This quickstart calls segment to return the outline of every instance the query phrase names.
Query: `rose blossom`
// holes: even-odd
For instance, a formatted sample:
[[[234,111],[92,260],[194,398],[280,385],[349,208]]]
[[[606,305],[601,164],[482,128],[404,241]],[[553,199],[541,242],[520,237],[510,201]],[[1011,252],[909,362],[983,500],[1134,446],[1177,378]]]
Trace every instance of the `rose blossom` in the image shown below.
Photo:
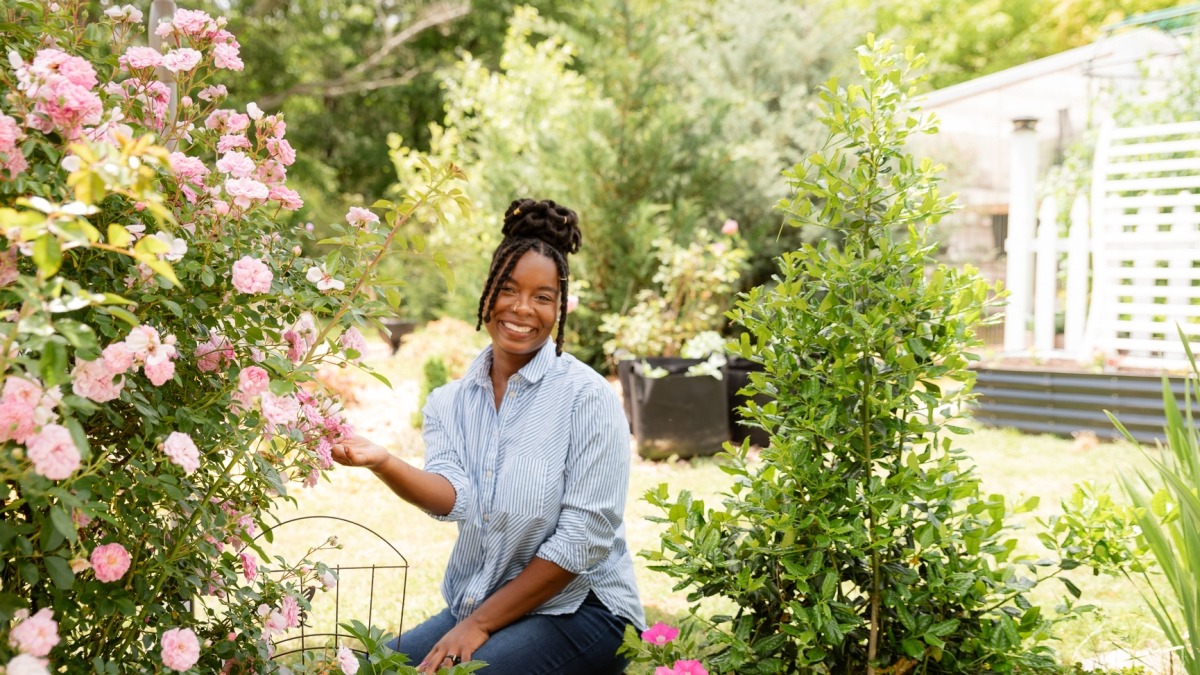
[[[5,379],[3,392],[0,396],[0,442],[12,440],[23,444],[33,432],[37,424],[35,411],[42,394],[40,386],[33,382],[17,376],[10,376]]]
[[[299,626],[299,605],[296,599],[290,595],[285,595],[280,602],[280,612],[283,617],[288,628],[293,628]]]
[[[248,256],[244,256],[232,265],[232,284],[240,292],[248,294],[266,293],[270,290],[273,274],[270,268],[261,260]]]
[[[171,432],[163,443],[163,451],[171,462],[183,468],[185,474],[190,474],[200,467],[199,451],[191,437],[187,434],[180,432]]]
[[[262,201],[267,199],[269,195],[269,190],[266,185],[253,179],[244,177],[227,179],[224,184],[226,193],[231,197],[234,205],[244,210],[251,207],[253,201]]]
[[[283,209],[291,211],[298,211],[303,205],[303,201],[298,192],[289,188],[281,186],[275,186],[270,188],[268,195],[269,199],[278,201]]]
[[[258,366],[250,366],[241,370],[238,377],[239,383],[239,392],[251,396],[256,396],[267,390],[269,383],[269,376],[266,370]]]
[[[262,393],[262,411],[264,416],[271,425],[290,424],[297,421],[300,409],[299,403],[295,396],[290,395],[276,396],[268,390]]]
[[[5,668],[7,675],[49,675],[48,662],[46,659],[36,657],[29,654],[19,654],[9,661]]]
[[[216,166],[218,170],[235,178],[245,178],[249,176],[254,172],[256,167],[254,161],[244,153],[235,151],[229,151],[216,162]]]
[[[252,145],[249,139],[243,134],[227,134],[221,136],[218,141],[217,152],[223,155],[235,149],[251,149]]]
[[[340,338],[340,343],[343,349],[348,351],[352,350],[358,353],[358,356],[354,357],[353,361],[358,362],[366,352],[367,348],[366,341],[362,334],[357,328],[352,326],[345,331]]]
[[[19,276],[19,271],[17,261],[17,246],[12,246],[6,251],[0,251],[0,288],[12,284]]]
[[[294,149],[286,139],[268,138],[266,142],[267,148],[270,156],[278,161],[285,166],[289,166],[295,162],[296,157],[296,153]]]
[[[202,372],[210,373],[218,371],[226,364],[233,361],[235,355],[231,341],[227,337],[214,332],[207,341],[197,345],[195,352],[197,368]]]
[[[129,570],[131,558],[127,550],[120,543],[110,543],[94,548],[91,554],[90,561],[97,579],[102,582],[116,582]]]
[[[306,274],[306,279],[311,282],[316,284],[318,289],[322,291],[335,290],[343,290],[345,286],[344,282],[333,277],[329,274],[324,263],[319,266],[314,266],[309,269]]]
[[[244,576],[247,581],[253,581],[257,575],[257,561],[255,556],[251,553],[247,551],[243,551],[239,555],[243,568],[243,572]]]
[[[161,386],[173,378],[175,370],[175,364],[169,360],[161,360],[163,361],[148,362],[144,368],[144,372],[147,377],[154,386]]]
[[[227,69],[235,71],[242,71],[244,67],[244,63],[240,58],[238,45],[235,43],[214,44],[213,51],[213,64],[216,69]]]
[[[367,209],[359,207],[350,207],[346,215],[346,219],[349,224],[359,227],[366,227],[370,224],[376,224],[380,222],[380,217]]]
[[[199,99],[206,101],[209,101],[227,96],[227,88],[223,85],[214,85],[203,88],[197,95]]]
[[[197,50],[186,47],[172,50],[162,56],[162,66],[172,73],[187,72],[192,70],[199,64],[202,59],[202,54]]]
[[[114,374],[122,374],[128,371],[133,365],[133,355],[126,345],[122,342],[117,342],[110,345],[103,350],[102,357],[107,369]]]
[[[59,643],[60,639],[57,633],[57,624],[53,619],[53,611],[48,608],[43,608],[34,615],[24,619],[11,630],[9,636],[10,645],[17,648],[20,652],[35,657],[45,657],[55,645]]]
[[[124,378],[118,378],[119,373],[113,371],[104,358],[91,361],[78,360],[72,374],[72,391],[78,395],[99,403],[103,403],[119,398],[124,384]]]
[[[359,668],[359,663],[358,659],[351,650],[344,646],[339,646],[337,651],[336,658],[340,668],[346,675],[355,675]]]
[[[24,155],[18,144],[24,135],[15,119],[0,113],[0,155],[4,155],[0,162],[0,169],[6,172],[9,180],[29,167]]]
[[[146,68],[155,68],[163,64],[163,59],[162,54],[157,50],[149,47],[131,46],[119,59],[120,64],[131,70]]]
[[[55,424],[45,424],[39,433],[33,436],[27,443],[27,455],[32,462],[36,473],[52,480],[64,480],[80,467],[81,457],[68,428]]]
[[[198,639],[193,631],[187,628],[174,628],[165,632],[160,640],[162,661],[166,667],[179,672],[185,671],[193,667],[199,659],[200,647]]]

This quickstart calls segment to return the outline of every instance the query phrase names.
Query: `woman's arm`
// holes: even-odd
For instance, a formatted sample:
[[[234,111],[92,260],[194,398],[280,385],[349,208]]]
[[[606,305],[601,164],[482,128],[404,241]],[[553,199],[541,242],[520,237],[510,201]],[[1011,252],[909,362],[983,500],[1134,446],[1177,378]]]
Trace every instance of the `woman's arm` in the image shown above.
[[[401,498],[432,514],[443,516],[449,514],[455,505],[456,491],[448,480],[440,475],[419,469],[392,455],[384,448],[360,436],[356,435],[332,447],[332,460],[344,465],[370,468],[379,479]]]
[[[444,660],[456,656],[462,661],[468,661],[479,647],[486,642],[490,635],[529,613],[562,591],[577,576],[554,563],[535,556],[522,572],[491,595],[471,614],[445,635],[425,657],[417,671],[432,674],[445,665]]]

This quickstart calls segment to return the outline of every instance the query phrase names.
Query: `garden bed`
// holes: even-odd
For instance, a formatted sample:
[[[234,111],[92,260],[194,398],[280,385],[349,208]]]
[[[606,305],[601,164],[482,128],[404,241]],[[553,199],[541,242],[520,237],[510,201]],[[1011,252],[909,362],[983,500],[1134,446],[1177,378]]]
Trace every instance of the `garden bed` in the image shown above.
[[[1066,368],[1061,364],[1006,363],[977,366],[975,419],[984,425],[1013,428],[1028,433],[1044,433],[1068,437],[1080,432],[1092,432],[1099,438],[1114,439],[1123,437],[1104,412],[1112,412],[1138,442],[1150,443],[1164,438],[1163,377],[1167,375],[1173,392],[1182,405],[1185,377],[1147,371],[1107,370],[1103,372],[1085,372]],[[1193,401],[1193,412],[1200,414],[1200,409]]]

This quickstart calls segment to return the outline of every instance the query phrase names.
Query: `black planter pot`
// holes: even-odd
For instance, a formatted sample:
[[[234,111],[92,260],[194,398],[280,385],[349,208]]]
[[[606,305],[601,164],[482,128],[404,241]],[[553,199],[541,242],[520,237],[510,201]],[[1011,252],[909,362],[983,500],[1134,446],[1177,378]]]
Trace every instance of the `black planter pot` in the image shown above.
[[[721,450],[724,442],[729,439],[728,409],[724,382],[708,376],[687,376],[688,368],[703,361],[696,359],[666,358],[646,358],[646,362],[652,367],[665,369],[669,374],[660,378],[647,378],[643,371],[643,361],[633,362],[630,377],[632,424],[639,455],[648,459],[661,459],[674,455],[684,458],[713,455]]]
[[[748,437],[751,443],[760,447],[766,447],[769,443],[769,436],[765,430],[752,426],[744,422],[737,409],[747,403],[752,397],[738,393],[741,389],[749,384],[751,372],[760,372],[764,369],[760,364],[738,357],[732,357],[725,366],[725,378],[728,414],[728,422],[731,433],[731,442],[739,445]],[[771,401],[771,397],[764,394],[760,394],[752,398],[761,406]]]
[[[392,354],[395,354],[399,347],[403,336],[410,334],[417,328],[417,321],[413,320],[396,320],[382,321],[386,331],[380,331],[382,337],[388,342]]]
[[[622,392],[622,400],[625,414],[629,425],[629,429],[632,434],[633,430],[632,381],[632,377],[635,360],[626,360],[618,361],[616,367],[618,379]]]

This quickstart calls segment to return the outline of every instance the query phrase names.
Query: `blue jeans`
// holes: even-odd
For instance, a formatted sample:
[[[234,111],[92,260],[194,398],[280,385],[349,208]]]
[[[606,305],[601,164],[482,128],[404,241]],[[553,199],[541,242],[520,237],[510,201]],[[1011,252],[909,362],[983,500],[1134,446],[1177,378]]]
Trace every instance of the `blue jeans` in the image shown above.
[[[620,675],[628,662],[616,654],[628,622],[611,612],[591,593],[574,614],[556,615],[527,615],[493,634],[471,657],[489,664],[478,672],[489,675]],[[445,610],[403,634],[390,647],[409,656],[410,663],[416,665],[457,622],[449,610]]]

